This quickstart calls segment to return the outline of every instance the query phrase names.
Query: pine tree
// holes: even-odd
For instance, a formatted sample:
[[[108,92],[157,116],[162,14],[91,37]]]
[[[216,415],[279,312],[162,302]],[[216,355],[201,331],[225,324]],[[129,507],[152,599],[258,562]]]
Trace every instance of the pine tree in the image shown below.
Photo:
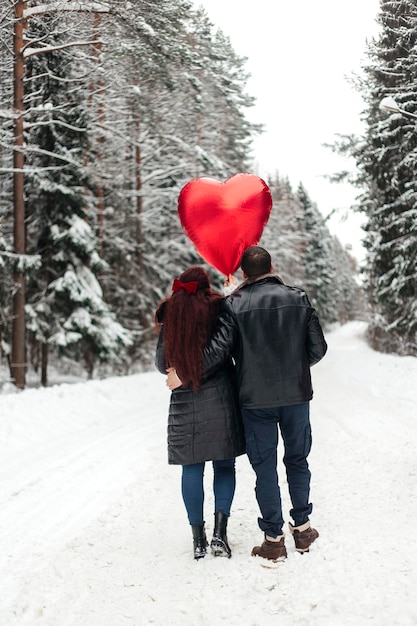
[[[267,181],[272,194],[273,206],[269,220],[264,230],[260,244],[268,250],[273,258],[274,268],[287,284],[300,287],[304,286],[305,278],[304,253],[306,242],[305,238],[303,209],[287,178],[281,178],[277,173]]]
[[[178,196],[182,186],[194,177],[207,176],[223,180],[239,171],[245,171],[249,164],[248,147],[257,128],[245,121],[244,112],[254,101],[243,93],[246,77],[243,68],[243,60],[232,53],[230,42],[219,33],[213,34],[212,26],[203,11],[189,12],[185,20],[182,14],[182,2],[176,7],[182,17],[174,36],[160,33],[167,51],[172,46],[170,57],[160,61],[160,71],[141,63],[143,42],[134,40],[127,48],[125,40],[115,54],[109,53],[109,62],[105,60],[106,74],[112,76],[112,59],[123,58],[124,70],[119,77],[120,92],[111,84],[113,106],[106,105],[108,112],[107,122],[119,137],[126,136],[124,142],[112,136],[111,153],[105,156],[105,167],[113,186],[107,196],[109,204],[105,212],[109,232],[123,232],[123,238],[113,237],[105,239],[105,256],[113,269],[106,283],[106,291],[116,304],[125,323],[135,331],[136,341],[134,350],[143,360],[147,349],[146,340],[154,340],[153,312],[159,300],[165,296],[174,276],[193,263],[205,265],[181,229],[177,211]],[[129,130],[127,134],[118,123],[121,118]],[[114,151],[115,139],[121,147]],[[109,103],[110,94],[108,89],[106,99]]]
[[[251,141],[261,127],[246,121],[245,113],[255,100],[245,93],[245,60],[235,54],[228,38],[213,28],[203,10],[194,10],[188,0],[137,1],[111,0],[105,3],[39,3],[32,0],[26,4],[31,17],[26,22],[29,43],[26,47],[25,107],[19,119],[25,119],[25,199],[28,254],[42,259],[41,270],[28,278],[27,308],[31,363],[36,364],[42,358],[46,369],[48,347],[79,362],[84,353],[91,373],[92,356],[116,363],[128,342],[124,329],[119,327],[122,350],[112,351],[102,343],[98,318],[116,320],[134,336],[134,344],[128,347],[130,360],[147,366],[154,342],[153,312],[176,274],[193,263],[206,266],[182,231],[177,212],[178,195],[184,184],[194,177],[209,176],[222,180],[249,168]],[[14,111],[12,98],[13,56],[10,28],[13,7],[11,2],[0,25],[0,37],[5,53],[0,65],[0,114],[5,121],[0,132],[1,166],[7,177],[0,184],[0,231],[3,236],[6,256],[4,290],[9,293],[13,266],[6,264],[12,241],[11,197]],[[9,341],[10,311],[6,299],[0,305],[5,327],[1,332]],[[86,324],[86,317],[72,315],[78,306],[87,310],[94,322]],[[221,281],[215,270],[209,268],[215,283]],[[82,290],[81,284],[91,286],[89,295]],[[98,299],[106,306],[100,313]],[[74,277],[81,277],[77,288]]]
[[[109,36],[100,58],[102,75],[107,78],[100,94],[96,91],[92,99],[93,108],[102,110],[101,141],[99,145],[104,225],[102,243],[103,254],[109,269],[101,274],[106,295],[116,310],[118,318],[134,333],[134,342],[129,351],[131,361],[140,360],[144,366],[149,360],[149,344],[154,341],[153,313],[159,300],[165,296],[165,288],[174,271],[174,263],[181,260],[179,240],[184,237],[172,214],[178,191],[176,179],[189,169],[178,150],[179,144],[175,136],[175,123],[187,113],[176,106],[172,93],[180,90],[176,88],[177,77],[187,64],[187,47],[184,41],[184,23],[190,3],[179,0],[173,2],[162,2],[157,5],[138,1],[132,21],[111,22],[103,17],[102,28]],[[163,247],[166,240],[171,248],[169,255],[165,255]],[[192,252],[190,246],[186,258],[188,263]]]
[[[92,125],[85,108],[86,96],[85,86],[72,71],[73,59],[65,50],[50,50],[46,55],[31,58],[27,65],[27,81],[32,87],[27,96],[32,112],[27,122],[31,173],[27,178],[28,251],[40,254],[42,261],[40,272],[28,285],[28,306],[29,328],[35,342],[40,344],[42,352],[42,382],[46,385],[47,371],[47,348],[56,345],[61,353],[83,361],[90,377],[97,361],[120,360],[121,349],[130,343],[129,333],[120,326],[106,304],[96,274],[104,266],[99,257],[93,214],[85,205],[84,193],[90,182],[85,174],[83,160],[88,147],[88,129]],[[47,34],[49,46],[53,43],[54,36],[50,21],[46,16],[42,20],[32,19],[28,36],[37,39]]]
[[[332,238],[321,214],[316,205],[312,201],[301,183],[297,191],[297,195],[304,212],[304,227],[306,235],[306,244],[303,256],[305,277],[304,287],[313,305],[316,309],[323,325],[327,325],[338,320],[337,311],[337,302],[340,296],[339,291]]]
[[[362,283],[360,280],[357,260],[353,257],[336,236],[333,236],[333,255],[335,263],[336,273],[334,294],[337,299],[337,319],[342,324],[354,320],[366,320],[368,315],[368,310]]]
[[[11,348],[11,322],[13,314],[13,299],[15,288],[13,277],[16,259],[13,254],[13,190],[12,181],[13,159],[13,112],[10,105],[13,100],[13,60],[9,52],[13,45],[13,30],[5,27],[10,18],[10,8],[3,5],[0,8],[0,354],[1,358],[0,363],[9,369]],[[5,380],[6,375],[2,375]]]
[[[367,216],[366,235],[364,243],[367,250],[366,269],[366,286],[371,308],[370,339],[372,347],[384,351],[392,351],[404,354],[417,354],[417,189],[416,185],[417,157],[417,135],[415,121],[398,113],[388,115],[380,110],[381,100],[387,96],[394,97],[402,110],[417,114],[417,93],[415,88],[417,77],[417,7],[414,0],[382,0],[379,17],[380,35],[368,45],[368,60],[365,66],[366,79],[357,82],[367,107],[363,114],[368,127],[363,138],[344,138],[338,149],[355,157],[359,173],[354,182],[363,190],[360,200],[360,208]]]

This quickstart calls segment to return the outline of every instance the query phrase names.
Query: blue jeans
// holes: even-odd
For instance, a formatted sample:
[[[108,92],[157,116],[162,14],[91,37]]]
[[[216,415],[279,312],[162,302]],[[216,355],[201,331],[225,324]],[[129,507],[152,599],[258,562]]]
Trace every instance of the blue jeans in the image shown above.
[[[204,504],[204,476],[205,462],[187,465],[182,466],[182,494],[188,517],[190,525],[200,525],[204,524],[204,514],[203,510]],[[215,514],[221,507],[225,515],[229,516],[235,490],[236,483],[235,474],[235,459],[228,460],[213,461],[213,487],[215,502]]]
[[[284,522],[282,514],[281,496],[277,468],[278,424],[284,444],[284,461],[292,507],[290,513],[296,527],[308,521],[313,505],[309,503],[310,481],[311,474],[308,466],[307,457],[311,449],[312,440],[309,413],[309,402],[301,404],[251,410],[242,408],[242,415],[246,439],[246,449],[249,460],[256,474],[255,494],[262,517],[258,518],[259,527],[269,536],[275,537],[281,534]]]

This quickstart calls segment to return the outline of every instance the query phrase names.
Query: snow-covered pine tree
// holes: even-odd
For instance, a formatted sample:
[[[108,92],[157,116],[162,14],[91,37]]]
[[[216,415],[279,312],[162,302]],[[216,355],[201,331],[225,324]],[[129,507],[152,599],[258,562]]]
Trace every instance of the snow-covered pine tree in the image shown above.
[[[304,227],[306,240],[303,258],[304,272],[304,288],[317,311],[321,321],[325,326],[338,320],[337,303],[340,297],[332,237],[316,204],[312,201],[301,182],[296,192],[304,213]]]
[[[144,7],[141,16],[148,26],[159,33],[161,55],[150,54],[147,38],[127,36],[112,39],[103,54],[106,78],[106,128],[111,151],[104,154],[104,167],[112,188],[106,194],[108,204],[105,211],[108,233],[123,233],[123,238],[110,236],[104,240],[105,257],[112,267],[111,282],[106,282],[106,291],[116,301],[125,324],[134,329],[136,337],[136,354],[142,358],[147,339],[154,341],[152,315],[159,300],[165,296],[173,277],[191,264],[204,264],[182,231],[177,214],[178,192],[191,178],[209,176],[222,180],[249,167],[248,147],[256,127],[245,121],[244,110],[253,103],[244,93],[243,61],[233,54],[229,42],[224,38],[220,44],[214,36],[212,26],[202,11],[184,13],[184,1],[170,2],[170,19],[167,24],[159,13],[167,10],[164,4],[155,13]],[[154,64],[142,63],[142,58],[154,58]],[[116,70],[117,80],[112,80]]]
[[[368,320],[368,309],[362,284],[359,273],[358,263],[354,256],[344,247],[338,237],[333,236],[333,247],[336,272],[335,282],[337,286],[334,291],[335,296],[337,296],[337,319],[342,324],[352,320]]]
[[[349,320],[364,318],[365,308],[363,290],[359,280],[357,261],[342,245],[337,237],[332,236],[328,230],[323,217],[309,197],[303,186],[299,186],[297,194],[293,193],[289,181],[276,174],[268,181],[273,199],[273,208],[268,222],[264,230],[260,244],[270,252],[273,259],[275,271],[281,276],[286,283],[306,290],[315,307],[325,312],[319,315],[324,324],[334,321],[344,323]]]
[[[12,77],[11,58],[7,54],[8,48],[12,46],[12,32],[5,29],[4,25],[7,16],[5,6],[0,8],[0,33],[0,363],[4,368],[9,367],[8,360],[11,348],[10,331],[10,325],[12,314],[13,283],[12,278],[13,272],[12,255],[13,251],[12,242],[12,214],[13,210],[12,203],[12,181],[10,173],[13,167],[13,115],[9,107],[12,100]],[[0,374],[0,383],[2,378]]]
[[[141,361],[145,367],[149,346],[155,339],[153,317],[156,304],[165,294],[168,277],[172,280],[174,262],[181,261],[181,227],[167,211],[175,205],[177,190],[175,183],[177,177],[183,175],[184,163],[176,142],[172,140],[176,121],[185,111],[174,111],[171,93],[175,91],[177,76],[187,62],[187,51],[183,31],[190,4],[182,0],[164,1],[157,5],[146,2],[138,2],[131,20],[115,20],[102,15],[101,31],[106,34],[106,41],[100,53],[100,63],[95,83],[101,85],[91,99],[92,111],[100,112],[100,144],[98,148],[103,208],[103,226],[102,251],[109,268],[102,276],[105,292],[117,312],[118,318],[134,333],[134,343],[129,350],[131,361]],[[170,257],[164,257],[162,247],[165,239],[170,243]],[[191,250],[189,246],[186,259],[189,265]]]
[[[338,149],[354,157],[359,172],[354,182],[363,190],[359,208],[367,217],[365,244],[367,250],[366,267],[366,290],[370,300],[371,318],[369,333],[371,345],[377,350],[417,355],[417,137],[416,120],[399,113],[388,114],[380,110],[381,100],[388,96],[393,97],[403,111],[417,114],[417,6],[414,0],[382,0],[378,20],[380,27],[379,36],[368,44],[368,59],[364,67],[366,77],[357,83],[366,105],[363,115],[367,125],[364,137],[344,138]]]
[[[303,287],[305,280],[304,256],[305,242],[305,237],[303,221],[303,210],[299,201],[292,189],[288,179],[280,177],[278,172],[267,181],[272,194],[273,206],[268,222],[264,229],[260,244],[270,252],[275,270],[288,285]]]
[[[201,147],[208,162],[205,168],[203,163],[199,164],[202,176],[209,167],[213,177],[224,179],[238,172],[247,172],[251,164],[251,149],[253,137],[263,131],[262,125],[249,122],[246,116],[246,111],[254,105],[255,98],[247,94],[246,87],[249,76],[245,68],[247,58],[238,56],[232,47],[230,39],[219,29],[215,30],[210,26],[209,37],[203,37],[199,28],[206,18],[204,12],[197,12],[194,21],[198,42],[200,38],[199,59],[200,69],[195,77],[200,76],[202,86],[201,97],[202,111],[197,146]],[[218,174],[215,170],[220,167]]]
[[[173,276],[190,264],[203,262],[182,231],[177,214],[177,201],[180,188],[194,176],[211,176],[221,180],[250,167],[250,148],[253,135],[259,131],[259,126],[246,122],[245,111],[254,101],[244,93],[246,78],[243,60],[235,55],[227,38],[217,31],[216,36],[208,19],[187,0],[166,0],[156,3],[139,0],[133,4],[122,0],[109,0],[105,3],[58,3],[51,0],[41,3],[31,0],[27,4],[31,43],[26,49],[26,67],[30,70],[25,85],[26,150],[28,155],[26,177],[29,251],[37,252],[40,235],[50,216],[45,208],[48,195],[52,198],[60,185],[60,202],[65,196],[77,214],[92,230],[95,253],[90,265],[104,289],[104,299],[116,313],[118,321],[135,333],[135,342],[130,355],[132,361],[141,360],[146,367],[144,356],[154,340],[152,317],[158,301],[165,296]],[[30,283],[29,326],[42,343],[45,338],[41,322],[48,313],[32,308],[45,298],[47,284],[63,287],[57,276],[39,273]],[[7,176],[0,211],[10,219],[13,136],[13,101],[3,99],[0,109],[10,119],[8,143],[6,159]],[[9,17],[0,23],[1,39],[6,32],[4,51],[6,78],[1,87],[12,84],[13,48],[10,44],[11,0],[6,12]],[[58,231],[52,221],[49,226],[53,251],[65,240],[64,232],[80,232],[72,222],[59,223]],[[67,82],[69,99],[51,108],[42,91],[55,80],[58,99],[64,92],[57,82]],[[47,48],[58,42],[56,62],[62,64],[52,80],[53,68],[47,66]],[[64,123],[74,127],[68,134],[68,150],[64,150]],[[12,228],[3,228],[6,245],[10,250]],[[39,146],[50,141],[53,149],[49,154],[39,152]],[[84,217],[77,213],[83,197]],[[73,161],[72,178],[66,165]],[[42,215],[36,211],[38,199],[42,207]],[[32,342],[34,359],[38,343]],[[88,138],[88,146],[83,143],[83,134]],[[220,277],[212,270],[214,282]],[[39,49],[30,57],[32,47]],[[68,114],[74,105],[74,117]],[[87,128],[86,134],[76,129]]]
[[[42,383],[47,384],[48,347],[57,347],[60,353],[83,362],[90,377],[97,362],[120,362],[123,358],[123,351],[131,342],[129,332],[120,325],[104,300],[97,276],[103,265],[98,253],[98,245],[92,212],[87,209],[84,193],[90,182],[85,174],[84,161],[88,147],[88,130],[93,124],[86,111],[87,94],[85,80],[74,69],[77,65],[75,52],[59,48],[65,40],[62,33],[64,23],[45,15],[31,20],[27,35],[29,40],[47,40],[49,46],[58,48],[29,58],[27,64],[27,92],[26,101],[30,109],[27,119],[27,151],[30,168],[26,185],[27,195],[28,251],[40,254],[43,263],[39,272],[28,284],[27,300],[28,328],[32,336],[32,346],[40,345],[42,357]]]

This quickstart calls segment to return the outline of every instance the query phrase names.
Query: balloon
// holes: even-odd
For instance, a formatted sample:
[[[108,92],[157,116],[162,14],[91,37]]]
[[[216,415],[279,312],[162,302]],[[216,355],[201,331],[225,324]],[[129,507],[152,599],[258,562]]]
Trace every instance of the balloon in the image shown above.
[[[191,180],[181,190],[178,200],[178,212],[183,230],[194,245],[200,256],[226,276],[234,273],[239,266],[241,257],[246,248],[258,244],[272,208],[272,199],[270,190],[262,179],[254,175],[246,173],[238,173],[223,183],[211,178],[199,178]]]

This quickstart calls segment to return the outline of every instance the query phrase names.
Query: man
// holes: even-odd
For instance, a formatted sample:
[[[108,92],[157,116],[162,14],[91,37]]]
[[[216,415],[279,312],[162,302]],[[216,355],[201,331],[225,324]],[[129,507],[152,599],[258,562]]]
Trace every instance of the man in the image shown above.
[[[311,430],[308,406],[313,395],[310,368],[325,355],[327,347],[317,315],[303,291],[286,285],[274,274],[269,253],[258,245],[245,250],[241,260],[244,282],[225,300],[224,311],[218,328],[205,351],[206,370],[218,367],[220,363],[232,354],[235,361],[238,392],[245,432],[247,456],[256,474],[255,492],[261,515],[258,519],[259,527],[264,533],[264,543],[253,548],[252,555],[276,561],[287,557],[281,499],[277,468],[278,425],[284,444],[284,461],[292,506],[290,513],[294,523],[289,525],[298,552],[306,552],[319,535],[308,520],[313,508],[309,498],[311,476],[307,460],[311,447]]]

